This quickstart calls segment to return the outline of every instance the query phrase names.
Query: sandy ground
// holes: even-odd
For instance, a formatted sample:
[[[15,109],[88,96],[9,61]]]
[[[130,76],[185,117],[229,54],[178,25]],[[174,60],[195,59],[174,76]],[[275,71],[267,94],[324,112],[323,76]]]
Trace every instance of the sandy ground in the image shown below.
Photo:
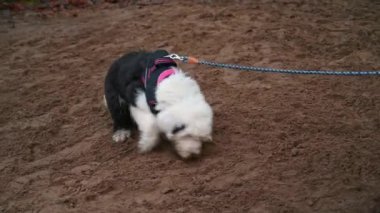
[[[118,9],[116,5],[95,9],[73,10],[47,18],[30,15],[16,18],[16,28],[12,29],[3,21],[0,28],[0,212],[258,212],[345,212],[380,213],[380,77],[368,77],[302,76],[240,72],[193,65],[182,65],[200,84],[215,113],[214,145],[205,146],[203,157],[187,163],[179,159],[168,146],[163,145],[150,154],[140,155],[135,148],[138,135],[126,143],[116,144],[111,143],[111,119],[101,103],[104,76],[112,61],[124,52],[142,48],[153,50],[159,48],[221,62],[287,68],[371,70],[380,70],[380,4],[374,0],[353,1],[313,1],[291,0],[277,2],[262,0],[261,1],[220,4],[191,1],[168,1],[163,5],[130,6]]]

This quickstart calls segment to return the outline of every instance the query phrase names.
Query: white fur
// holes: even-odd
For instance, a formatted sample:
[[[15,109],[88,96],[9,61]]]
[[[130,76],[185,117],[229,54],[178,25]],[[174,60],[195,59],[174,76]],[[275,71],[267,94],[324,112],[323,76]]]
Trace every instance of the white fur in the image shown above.
[[[108,105],[105,95],[103,95],[103,105],[106,107],[104,108],[108,108]],[[119,96],[118,99],[119,97],[119,101],[120,105],[126,102],[126,101]]]
[[[130,107],[130,111],[133,118],[137,124],[140,132],[140,139],[138,143],[138,148],[140,153],[150,152],[157,144],[159,139],[159,131],[157,125],[155,116],[151,113],[146,101],[145,93],[142,91],[138,91],[136,102],[136,107],[132,106]]]
[[[159,136],[159,132],[163,132],[168,139],[172,141],[177,152],[182,158],[187,158],[193,155],[200,155],[203,142],[211,141],[212,137],[213,113],[211,108],[205,99],[196,81],[179,70],[175,68],[177,73],[165,79],[157,88],[156,93],[157,104],[156,109],[161,112],[155,117],[150,111],[146,101],[145,92],[139,91],[136,102],[136,107],[131,106],[131,114],[138,125],[141,133],[141,137],[138,145],[140,152],[147,152],[154,148],[158,142]],[[178,125],[185,125],[185,129],[176,134],[172,134],[172,130]]]
[[[105,95],[103,95],[103,106],[104,104],[105,108],[109,108],[108,107],[107,101]]]
[[[131,134],[130,130],[120,129],[122,130],[117,130],[113,135],[112,137],[113,141],[118,143],[119,142],[123,142],[128,138],[129,138]]]

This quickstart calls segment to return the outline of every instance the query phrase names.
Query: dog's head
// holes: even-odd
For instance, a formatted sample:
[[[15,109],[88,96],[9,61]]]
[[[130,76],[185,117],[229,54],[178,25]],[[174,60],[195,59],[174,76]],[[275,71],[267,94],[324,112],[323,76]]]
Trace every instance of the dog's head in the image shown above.
[[[213,113],[211,108],[202,96],[198,96],[187,98],[181,102],[172,106],[161,112],[157,116],[157,120],[159,128],[174,145],[177,152],[182,158],[186,159],[194,156],[198,156],[201,152],[203,142],[212,142]]]

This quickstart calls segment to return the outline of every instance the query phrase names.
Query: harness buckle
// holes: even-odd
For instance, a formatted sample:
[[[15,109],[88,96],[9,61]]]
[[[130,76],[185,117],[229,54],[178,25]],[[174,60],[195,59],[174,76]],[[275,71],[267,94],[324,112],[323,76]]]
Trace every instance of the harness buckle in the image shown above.
[[[177,60],[184,61],[185,59],[185,57],[181,56],[180,56],[177,54],[170,54],[164,57],[167,57],[173,60]]]

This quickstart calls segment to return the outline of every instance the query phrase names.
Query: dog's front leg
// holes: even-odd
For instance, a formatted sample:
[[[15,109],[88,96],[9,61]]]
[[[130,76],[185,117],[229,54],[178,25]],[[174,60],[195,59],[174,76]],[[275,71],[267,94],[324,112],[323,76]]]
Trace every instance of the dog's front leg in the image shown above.
[[[149,111],[144,110],[133,106],[131,106],[130,111],[133,118],[137,124],[140,132],[140,139],[138,143],[138,148],[140,153],[145,153],[150,151],[158,144],[159,140],[159,132],[158,127],[156,121],[156,117]]]

